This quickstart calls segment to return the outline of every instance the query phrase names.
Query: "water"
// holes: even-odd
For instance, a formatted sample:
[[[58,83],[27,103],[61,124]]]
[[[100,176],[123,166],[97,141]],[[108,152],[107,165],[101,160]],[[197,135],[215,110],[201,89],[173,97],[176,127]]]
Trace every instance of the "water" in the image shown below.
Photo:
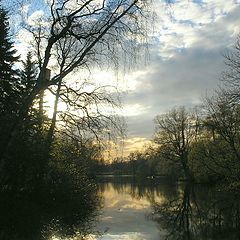
[[[170,183],[163,180],[148,180],[140,181],[136,179],[127,177],[98,178],[98,188],[93,191],[82,191],[78,193],[63,195],[52,194],[41,196],[14,196],[10,194],[0,194],[0,240],[78,240],[82,239],[101,240],[180,240],[240,240],[240,200],[239,195],[227,193],[219,188],[199,185],[194,186],[180,183]]]
[[[101,239],[106,240],[114,239],[118,240],[127,239],[134,239],[139,240],[143,239],[150,240],[158,240],[161,235],[163,234],[156,223],[148,219],[148,216],[152,211],[150,202],[148,198],[150,197],[150,192],[141,192],[140,188],[134,188],[131,184],[113,183],[104,183],[100,185],[100,190],[104,197],[104,206],[97,229],[104,234],[101,237]],[[152,189],[148,188],[147,191]],[[152,194],[156,195],[155,193]]]
[[[22,193],[8,192],[0,193],[0,240],[49,240],[72,239],[77,236],[79,240],[81,237],[92,232],[92,227],[99,212],[101,200],[93,187],[89,188],[82,186],[79,192],[67,191],[68,189],[64,188],[65,192],[61,191],[48,191],[48,189],[40,192],[29,193],[29,192]]]
[[[159,239],[206,240],[217,240],[222,239],[231,240],[240,239],[240,207],[239,196],[229,194],[213,187],[197,185],[193,186],[184,184],[172,183],[168,183],[161,180],[157,181],[150,180],[146,181],[140,181],[124,177],[126,178],[107,178],[99,184],[99,191],[104,197],[104,205],[96,228],[101,234],[101,236],[91,235],[92,239],[113,240],[131,240],[155,240]]]

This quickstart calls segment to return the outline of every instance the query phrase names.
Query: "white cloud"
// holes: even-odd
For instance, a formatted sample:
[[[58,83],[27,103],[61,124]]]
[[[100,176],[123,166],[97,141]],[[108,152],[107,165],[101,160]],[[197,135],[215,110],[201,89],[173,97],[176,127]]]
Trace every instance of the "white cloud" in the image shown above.
[[[182,1],[177,1],[168,7],[164,7],[169,11],[163,11],[163,4],[160,3],[156,4],[156,9],[162,9],[158,10],[159,20],[159,24],[157,29],[158,35],[160,39],[161,46],[159,50],[163,58],[167,59],[174,56],[177,49],[182,48],[187,48],[192,46],[196,40],[198,36],[198,32],[210,25],[222,20],[224,18],[230,13],[239,7],[239,3],[235,1],[212,0],[204,1],[198,1],[180,0]]]
[[[28,13],[30,5],[31,4],[26,4],[25,6],[24,4],[21,8],[21,12],[24,14]]]
[[[43,21],[44,13],[44,11],[42,10],[38,10],[34,12],[29,16],[27,21],[30,26],[36,26],[40,25],[45,24],[45,21]]]
[[[148,67],[142,66],[140,70],[134,73],[126,75],[120,73],[118,78],[114,72],[100,71],[95,72],[92,77],[96,85],[112,85],[117,87],[119,91],[127,93],[123,95],[123,103],[125,107],[119,113],[127,117],[129,124],[129,137],[142,139],[143,142],[153,134],[153,124],[152,120],[155,115],[163,112],[176,105],[186,105],[191,106],[200,102],[201,96],[217,87],[219,77],[224,66],[221,52],[234,43],[236,37],[240,30],[239,24],[240,16],[240,0],[177,0],[169,6],[165,5],[163,0],[156,0],[154,8],[157,12],[159,17],[155,25],[155,31],[152,35],[150,43],[149,52],[151,60]],[[28,20],[31,25],[34,25],[41,21],[44,15],[43,11],[39,10],[32,13]],[[31,39],[25,31],[20,31],[18,38],[23,40],[23,45],[19,48],[21,52],[25,52]]]
[[[141,115],[145,113],[149,107],[145,105],[143,105],[136,103],[137,104],[129,105],[125,105],[121,111],[118,113],[121,113],[123,116],[128,117],[133,116],[137,116]]]
[[[172,19],[166,13],[160,12],[161,17],[159,26],[152,39],[150,50],[151,61],[148,67],[142,70],[135,79],[135,88],[125,99],[126,104],[134,106],[138,103],[145,111],[135,116],[131,116],[127,117],[130,138],[142,138],[146,139],[151,137],[154,129],[152,120],[154,116],[169,110],[173,107],[181,105],[192,106],[201,102],[201,97],[217,88],[221,71],[225,68],[224,64],[224,60],[221,54],[228,47],[234,44],[235,39],[240,30],[239,26],[240,14],[240,2],[232,1],[202,1],[201,5],[188,0],[184,1],[181,0],[171,6]]]

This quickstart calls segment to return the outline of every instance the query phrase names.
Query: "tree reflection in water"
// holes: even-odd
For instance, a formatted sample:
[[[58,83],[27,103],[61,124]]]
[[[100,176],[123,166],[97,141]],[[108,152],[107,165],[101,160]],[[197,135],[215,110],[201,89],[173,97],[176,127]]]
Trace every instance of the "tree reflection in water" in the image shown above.
[[[70,238],[76,236],[81,239],[90,232],[96,216],[100,207],[101,199],[97,196],[97,191],[93,189],[87,192],[84,190],[76,193],[70,192],[66,193],[62,192],[57,192],[51,193],[47,191],[38,195],[22,194],[15,195],[17,194],[8,193],[0,194],[0,240],[36,240],[55,239]]]
[[[173,183],[168,181],[161,180],[161,182],[160,183],[149,179],[140,179],[132,177],[113,177],[111,178],[107,178],[99,179],[100,184],[99,187],[99,191],[102,193],[108,189],[109,189],[111,185],[117,193],[121,194],[127,192],[132,198],[136,199],[140,199],[146,196],[149,200],[154,197],[167,198],[175,197],[177,195],[177,191],[176,184]]]
[[[164,203],[159,203],[153,199],[151,201],[154,212],[151,214],[151,218],[159,224],[160,228],[166,229],[169,234],[167,235],[166,239],[178,240],[194,240],[201,239],[208,240],[213,239],[220,240],[218,239],[233,240],[240,239],[240,204],[238,195],[233,195],[221,192],[211,188],[196,186],[188,184],[184,186],[179,186],[179,193],[177,197],[173,198],[166,198]]]
[[[133,178],[115,178],[104,179],[104,184],[100,184],[100,192],[103,192],[112,186],[120,194],[127,193],[134,199],[140,199],[144,198],[148,200],[151,205],[153,211],[145,217],[154,221],[158,224],[160,231],[165,230],[166,232],[166,239],[173,240],[235,240],[240,239],[240,198],[239,194],[231,194],[209,186],[170,183],[162,180],[150,181],[139,181]]]

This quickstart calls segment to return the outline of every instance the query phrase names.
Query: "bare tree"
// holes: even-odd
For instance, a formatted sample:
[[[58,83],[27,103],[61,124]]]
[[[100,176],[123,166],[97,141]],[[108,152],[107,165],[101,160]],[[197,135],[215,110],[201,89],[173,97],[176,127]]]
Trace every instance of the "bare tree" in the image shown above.
[[[88,68],[92,64],[103,64],[110,51],[111,53],[118,45],[118,49],[126,43],[137,43],[137,38],[133,37],[141,35],[141,23],[140,19],[143,15],[142,9],[149,4],[149,1],[135,0],[103,1],[95,0],[66,0],[62,1],[58,0],[50,0],[45,13],[46,17],[42,25],[34,25],[27,28],[32,32],[35,40],[39,62],[39,74],[36,85],[23,104],[18,114],[18,118],[14,121],[11,130],[6,138],[6,146],[4,151],[1,155],[2,159],[10,149],[13,139],[16,137],[18,129],[27,116],[29,109],[37,95],[51,86],[57,85],[71,73],[74,71]],[[54,60],[55,49],[61,40],[71,47],[71,52],[67,57],[62,56],[62,63],[49,81],[46,80],[47,71],[50,61]]]
[[[227,52],[224,54],[226,67],[228,68],[224,71],[221,79],[224,83],[224,87],[220,88],[215,92],[214,96],[205,98],[204,103],[205,109],[207,113],[207,118],[206,125],[212,130],[213,136],[213,141],[217,142],[219,141],[223,141],[229,149],[229,151],[232,157],[225,157],[226,160],[223,162],[223,166],[221,166],[221,161],[215,164],[222,167],[220,168],[231,173],[227,175],[232,177],[230,178],[236,178],[235,180],[239,181],[239,174],[240,148],[239,150],[240,142],[240,36],[238,36],[237,40],[232,50]],[[218,152],[221,153],[221,150]]]
[[[79,78],[77,82],[60,79],[55,89],[49,89],[55,96],[55,100],[52,119],[47,138],[47,145],[50,147],[53,137],[57,119],[57,114],[59,119],[64,124],[59,124],[62,130],[64,129],[65,135],[68,131],[67,135],[77,139],[77,135],[80,139],[84,135],[92,133],[95,138],[99,139],[101,135],[105,135],[102,133],[106,133],[106,129],[110,130],[119,130],[116,132],[120,133],[122,129],[117,116],[109,115],[105,108],[111,108],[120,107],[120,103],[118,98],[117,89],[111,85],[105,86],[97,86],[86,79]],[[69,45],[68,38],[66,38],[56,44],[56,58],[60,67],[59,71],[62,71],[65,63],[71,59],[71,55],[73,51],[73,46],[76,40],[70,41],[71,45]],[[58,104],[60,100],[64,104],[67,110],[58,114]]]
[[[155,120],[156,127],[155,142],[166,149],[167,149],[170,158],[174,157],[175,159],[179,159],[186,178],[186,179],[191,181],[193,180],[193,176],[190,169],[189,164],[189,157],[190,146],[193,141],[195,141],[198,134],[198,130],[199,126],[198,118],[192,114],[186,111],[185,107],[180,107],[172,110],[165,114],[156,117]]]
[[[225,92],[228,96],[229,100],[233,102],[240,102],[240,35],[239,35],[234,46],[231,51],[227,51],[224,55],[225,61],[225,65],[227,66],[227,70],[223,72],[221,81],[222,80],[226,87]]]
[[[208,120],[206,124],[210,123],[214,128],[214,131],[229,145],[238,161],[240,161],[240,152],[239,148],[240,142],[240,106],[232,101],[232,98],[229,98],[229,94],[224,91],[218,91],[216,95],[211,98],[205,98],[205,108],[207,112],[208,116]]]

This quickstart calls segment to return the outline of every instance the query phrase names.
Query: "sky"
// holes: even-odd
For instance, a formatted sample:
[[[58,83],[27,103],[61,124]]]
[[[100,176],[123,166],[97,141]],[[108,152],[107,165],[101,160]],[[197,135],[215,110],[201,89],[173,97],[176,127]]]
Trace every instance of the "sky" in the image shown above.
[[[128,129],[128,136],[125,142],[125,153],[133,150],[137,150],[147,143],[147,141],[153,137],[154,129],[154,125],[153,120],[156,115],[164,113],[174,107],[181,106],[191,107],[201,103],[202,98],[207,95],[211,95],[220,83],[221,72],[225,69],[223,53],[229,50],[233,46],[237,36],[240,32],[240,1],[226,0],[177,0],[172,2],[171,6],[164,11],[161,3],[154,3],[158,13],[158,19],[155,25],[155,31],[149,43],[149,60],[147,65],[141,66],[138,71],[131,73],[130,79],[134,82],[133,86],[124,97],[124,106],[128,109],[133,109],[132,113],[128,111],[126,118]]]
[[[117,81],[115,75],[111,72],[96,72],[94,78],[106,83],[113,82],[117,82],[122,92],[122,101],[123,109],[118,112],[125,117],[127,125],[127,136],[124,143],[124,149],[117,152],[126,155],[132,151],[138,150],[145,145],[152,139],[154,132],[154,124],[153,120],[156,115],[164,113],[174,107],[181,106],[192,107],[201,102],[202,97],[206,96],[206,94],[211,95],[214,90],[220,84],[219,80],[221,73],[225,68],[223,54],[225,52],[233,46],[237,36],[240,32],[240,0],[171,0],[167,7],[163,0],[154,0],[154,9],[157,16],[152,29],[149,33],[147,60],[140,63],[131,71],[121,75],[123,79]],[[27,49],[28,43],[23,39],[28,39],[26,31],[19,31],[17,45],[22,56]],[[42,14],[41,7],[36,0],[32,1],[34,6],[30,10],[28,21],[38,21],[36,17]],[[29,4],[21,9],[29,12]]]

